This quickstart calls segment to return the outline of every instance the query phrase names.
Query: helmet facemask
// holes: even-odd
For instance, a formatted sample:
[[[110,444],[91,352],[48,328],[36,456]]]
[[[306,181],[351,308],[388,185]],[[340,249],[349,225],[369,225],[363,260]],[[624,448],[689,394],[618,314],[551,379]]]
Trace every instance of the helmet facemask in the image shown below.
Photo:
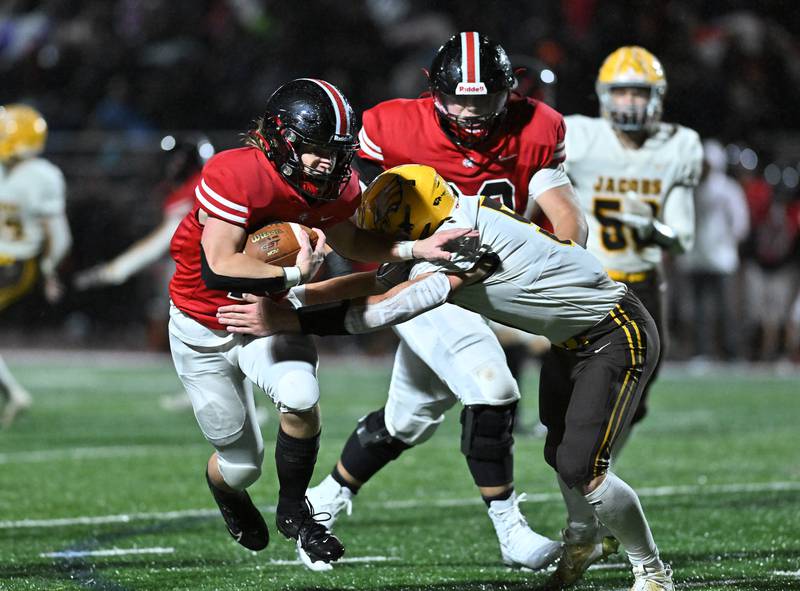
[[[611,53],[604,61],[599,70],[595,88],[599,99],[602,116],[608,120],[615,129],[628,133],[653,132],[660,122],[667,82],[661,62],[651,53],[640,46],[623,46]],[[619,105],[612,94],[615,89],[642,89],[648,98],[645,104],[641,106]]]
[[[503,120],[511,91],[516,87],[517,82],[507,55],[501,46],[478,32],[472,31],[456,34],[439,48],[429,71],[430,90],[434,100],[434,108],[442,130],[456,145],[473,149],[491,139]]]
[[[324,80],[303,78],[286,83],[274,92],[268,100],[265,116],[256,122],[256,128],[248,133],[245,143],[260,149],[289,184],[307,199],[321,201],[332,201],[337,199],[344,190],[351,176],[351,162],[358,145],[355,116],[348,101],[336,87]]]
[[[666,90],[665,85],[604,84],[598,83],[597,91],[600,102],[602,116],[609,120],[613,127],[627,133],[651,132],[660,122],[663,109],[663,98]],[[619,105],[613,95],[613,89],[638,88],[648,90],[649,97],[644,105],[637,105],[632,103],[625,105]]]
[[[437,91],[433,92],[434,103],[441,127],[455,144],[469,148],[473,148],[485,142],[491,138],[501,122],[506,110],[509,92],[505,90],[498,92],[482,95],[452,95]]]
[[[305,197],[322,201],[336,200],[351,177],[351,163],[359,142],[352,140],[336,141],[326,143],[315,141],[302,135],[295,129],[283,125],[277,117],[266,122],[265,134],[271,150],[281,163],[278,169],[282,176]],[[330,162],[328,166],[311,167],[303,163],[302,156],[310,153]]]

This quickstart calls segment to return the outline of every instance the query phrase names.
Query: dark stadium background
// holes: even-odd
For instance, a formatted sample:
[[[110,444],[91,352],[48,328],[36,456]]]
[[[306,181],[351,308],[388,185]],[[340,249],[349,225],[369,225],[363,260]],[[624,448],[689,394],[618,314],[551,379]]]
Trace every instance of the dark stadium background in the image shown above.
[[[796,32],[800,26],[800,12],[793,1],[729,2],[582,0],[506,2],[395,0],[310,1],[204,0],[4,1],[0,9],[0,103],[30,102],[46,116],[51,132],[46,154],[64,170],[68,184],[68,211],[74,237],[72,252],[61,268],[66,280],[78,270],[115,255],[158,222],[161,195],[155,188],[161,177],[163,158],[158,145],[162,135],[202,129],[220,150],[233,146],[276,86],[298,76],[322,77],[340,86],[359,112],[388,97],[415,96],[426,88],[423,72],[438,46],[456,31],[477,29],[503,43],[516,66],[525,67],[521,89],[544,98],[563,113],[597,114],[594,81],[601,59],[621,44],[640,44],[655,53],[663,62],[669,83],[664,119],[696,128],[703,138],[715,137],[728,147],[731,172],[766,198],[789,204],[798,202],[796,171],[800,162],[800,51]],[[2,318],[1,347],[145,349],[159,344],[147,334],[147,306],[158,279],[145,271],[123,286],[83,293],[70,292],[61,304],[49,308],[41,297],[30,298]],[[673,358],[689,357],[685,278],[672,267]],[[745,358],[758,358],[759,327],[744,301],[738,302]],[[771,268],[798,268],[798,239],[778,261],[755,261]],[[766,357],[797,357],[797,352],[783,345]],[[745,241],[741,254],[752,261],[753,249]]]

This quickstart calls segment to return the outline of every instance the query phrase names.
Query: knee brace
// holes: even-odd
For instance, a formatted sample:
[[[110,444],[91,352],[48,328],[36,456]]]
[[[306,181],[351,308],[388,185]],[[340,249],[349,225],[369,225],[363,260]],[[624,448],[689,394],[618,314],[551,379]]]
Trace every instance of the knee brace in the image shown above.
[[[462,434],[461,451],[466,457],[467,463],[476,485],[480,487],[501,486],[513,482],[513,430],[516,402],[509,405],[501,406],[474,405],[466,406],[461,413]]]
[[[359,421],[356,431],[356,435],[361,446],[367,448],[383,449],[389,460],[395,460],[402,452],[411,447],[407,444],[393,437],[386,428],[384,413],[386,409],[382,408],[363,417]]]
[[[396,459],[400,454],[411,446],[391,436],[385,424],[384,409],[382,408],[367,415],[360,420],[355,430],[346,443],[341,456],[341,462],[350,474],[363,483],[367,481],[386,464]]]
[[[275,400],[282,412],[301,412],[311,410],[319,401],[320,394],[319,385],[311,364],[304,362],[281,362],[273,367],[273,386],[275,393]]]
[[[508,405],[500,406],[476,405],[465,406],[461,414],[462,435],[461,442],[461,451],[466,457],[482,460],[499,460],[510,454],[514,443],[513,431],[516,402]]]

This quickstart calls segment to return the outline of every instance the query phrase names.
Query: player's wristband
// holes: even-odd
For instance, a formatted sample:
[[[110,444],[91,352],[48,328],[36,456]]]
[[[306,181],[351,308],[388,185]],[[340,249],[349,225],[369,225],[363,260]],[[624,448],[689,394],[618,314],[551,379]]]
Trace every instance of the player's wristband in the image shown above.
[[[403,260],[410,260],[414,258],[413,252],[413,248],[416,241],[402,241],[397,243],[397,256]]]
[[[291,267],[283,267],[284,276],[285,288],[289,289],[300,284],[302,281],[302,275],[300,269],[296,266]]]
[[[345,327],[345,320],[350,304],[350,299],[341,301],[310,306],[299,308],[296,311],[302,334],[313,334],[321,336],[334,335],[346,335],[351,334]]]

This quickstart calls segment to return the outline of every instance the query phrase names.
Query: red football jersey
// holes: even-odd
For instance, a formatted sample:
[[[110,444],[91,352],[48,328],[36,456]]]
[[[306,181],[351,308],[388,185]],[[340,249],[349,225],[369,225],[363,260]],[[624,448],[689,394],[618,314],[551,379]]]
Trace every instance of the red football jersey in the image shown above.
[[[227,292],[208,289],[201,277],[200,243],[203,227],[197,219],[200,209],[211,216],[241,227],[250,233],[273,221],[297,222],[312,227],[327,228],[351,217],[360,203],[361,193],[357,176],[353,174],[339,198],[334,201],[321,201],[310,204],[284,179],[261,151],[251,146],[219,152],[205,165],[199,182],[193,191],[196,197],[193,209],[182,221],[174,235],[171,244],[171,254],[176,263],[176,271],[170,283],[170,298],[179,309],[211,329],[225,329],[216,320],[217,308],[233,303]]]
[[[197,173],[191,176],[184,182],[170,192],[165,199],[162,207],[164,217],[182,216],[191,211],[195,200],[195,187],[200,183],[201,173],[199,170]]]
[[[466,195],[484,195],[498,199],[519,213],[524,214],[528,203],[528,185],[533,175],[542,168],[554,167],[563,162],[565,155],[564,145],[565,129],[563,117],[549,106],[533,99],[515,96],[509,102],[506,115],[493,142],[477,151],[455,145],[440,127],[432,97],[397,99],[383,102],[363,113],[358,156],[373,161],[385,169],[404,164],[417,163],[431,166],[460,193]]]

